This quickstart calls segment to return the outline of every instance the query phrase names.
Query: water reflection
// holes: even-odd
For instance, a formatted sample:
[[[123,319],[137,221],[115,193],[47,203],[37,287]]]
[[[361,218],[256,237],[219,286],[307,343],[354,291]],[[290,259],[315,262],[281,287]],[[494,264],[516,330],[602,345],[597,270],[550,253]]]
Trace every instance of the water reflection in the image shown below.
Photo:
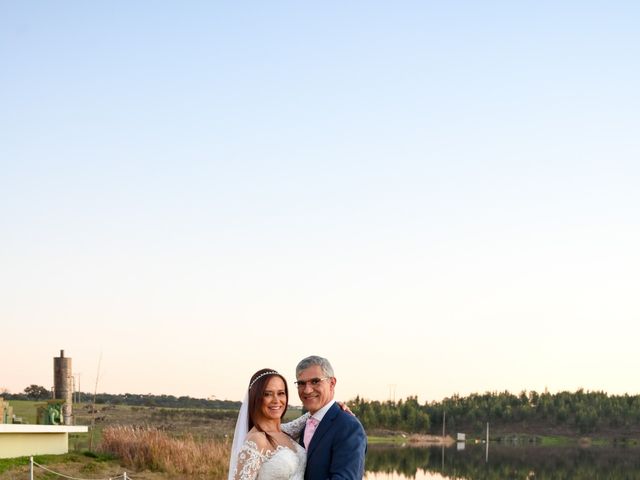
[[[640,480],[640,447],[599,447],[581,448],[575,447],[505,446],[492,444],[487,461],[485,445],[466,445],[465,449],[435,447],[427,448],[370,446],[367,455],[365,480],[416,480],[483,479],[490,480],[517,479],[530,480],[583,479]]]

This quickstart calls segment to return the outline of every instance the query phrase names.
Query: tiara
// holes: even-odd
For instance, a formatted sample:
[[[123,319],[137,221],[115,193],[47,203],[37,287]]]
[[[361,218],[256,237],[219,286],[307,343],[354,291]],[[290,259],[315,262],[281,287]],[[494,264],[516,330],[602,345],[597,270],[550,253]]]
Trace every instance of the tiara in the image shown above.
[[[249,391],[255,383],[261,378],[267,375],[280,375],[278,372],[274,371],[266,371],[268,372],[264,372],[254,379],[250,384],[248,388],[249,388]]]

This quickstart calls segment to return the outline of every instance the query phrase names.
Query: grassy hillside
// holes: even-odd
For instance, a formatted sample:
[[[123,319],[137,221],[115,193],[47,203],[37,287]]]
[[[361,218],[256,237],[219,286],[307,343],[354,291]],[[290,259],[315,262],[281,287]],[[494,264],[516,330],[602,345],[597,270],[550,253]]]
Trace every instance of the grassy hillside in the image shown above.
[[[121,425],[146,426],[158,428],[174,436],[179,437],[190,435],[197,439],[208,440],[221,440],[233,435],[237,414],[236,410],[222,410],[191,408],[175,408],[117,405],[92,405],[88,403],[74,404],[74,419],[76,425],[86,425],[93,426],[89,434],[70,434],[70,449],[81,451],[100,444],[102,429],[108,426]],[[22,417],[24,423],[36,423],[36,417],[37,407],[45,403],[41,401],[33,401],[11,400],[10,405],[14,408],[14,412],[18,417]],[[300,410],[289,409],[286,417],[287,421],[302,414]]]
[[[36,423],[36,418],[37,406],[45,404],[41,401],[15,400],[9,401],[9,405],[13,408],[13,413],[18,417],[22,417],[23,423],[27,423],[31,424]]]

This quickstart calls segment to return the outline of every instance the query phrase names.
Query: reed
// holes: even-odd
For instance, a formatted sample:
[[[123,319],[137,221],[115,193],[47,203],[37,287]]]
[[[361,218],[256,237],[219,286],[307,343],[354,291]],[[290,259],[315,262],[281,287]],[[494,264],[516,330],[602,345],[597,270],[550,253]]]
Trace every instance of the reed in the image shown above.
[[[114,426],[103,429],[101,448],[103,452],[112,454],[118,457],[125,466],[138,470],[148,470],[165,472],[173,474],[205,475],[209,478],[225,478],[227,474],[230,451],[230,443],[211,440],[203,441],[196,441],[193,437],[173,438],[163,431],[150,427]]]

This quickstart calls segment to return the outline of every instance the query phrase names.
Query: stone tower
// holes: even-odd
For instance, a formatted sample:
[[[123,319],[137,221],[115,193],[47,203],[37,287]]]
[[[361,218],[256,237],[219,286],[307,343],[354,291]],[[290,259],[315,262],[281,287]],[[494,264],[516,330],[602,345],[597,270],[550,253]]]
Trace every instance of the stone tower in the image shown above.
[[[63,425],[72,425],[72,411],[73,389],[72,366],[72,362],[70,358],[64,356],[64,350],[60,350],[60,357],[54,357],[54,399],[65,400],[62,407]]]

